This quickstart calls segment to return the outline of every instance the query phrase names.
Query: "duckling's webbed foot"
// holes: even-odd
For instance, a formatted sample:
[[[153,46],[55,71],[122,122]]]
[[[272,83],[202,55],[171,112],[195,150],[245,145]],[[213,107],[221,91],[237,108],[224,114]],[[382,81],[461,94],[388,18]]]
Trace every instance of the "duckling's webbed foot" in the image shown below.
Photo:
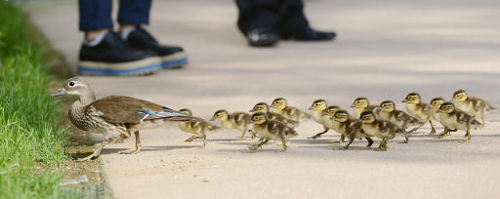
[[[371,147],[374,142],[370,137],[365,137],[365,138],[368,142],[368,143],[367,147]]]
[[[409,141],[409,132],[405,132],[404,136],[405,140],[401,142],[398,143],[402,144],[407,144]]]
[[[196,139],[200,138],[196,136],[191,136],[191,137],[183,141],[186,142],[191,142],[195,139]]]
[[[322,137],[320,136],[326,133],[326,132],[327,131],[318,133],[315,135],[311,137],[306,138],[308,139],[316,139]]]
[[[431,134],[431,135],[436,133],[436,131],[435,127],[430,119],[429,121],[431,128],[431,130],[429,134]]]
[[[276,150],[275,152],[279,153],[284,152],[287,150],[288,146],[284,145],[282,150]]]
[[[445,129],[439,134],[438,135],[436,138],[441,139],[447,136],[450,131],[451,130],[448,130],[445,126]]]
[[[387,140],[387,138],[384,138],[380,143],[378,148],[377,151],[387,151],[388,148],[386,144]]]
[[[471,135],[469,129],[466,133],[466,135],[464,137],[468,138],[467,139],[459,141],[459,143],[465,143],[471,140]]]
[[[268,142],[270,140],[264,139],[266,138],[262,138],[254,145],[252,145],[248,147],[250,151],[251,150],[257,150],[262,147],[262,145]]]
[[[348,144],[338,149],[343,150],[347,150],[352,143],[354,139],[353,137],[352,139],[350,139]]]
[[[434,126],[433,125],[429,134],[433,135],[434,134],[436,133],[436,130]]]

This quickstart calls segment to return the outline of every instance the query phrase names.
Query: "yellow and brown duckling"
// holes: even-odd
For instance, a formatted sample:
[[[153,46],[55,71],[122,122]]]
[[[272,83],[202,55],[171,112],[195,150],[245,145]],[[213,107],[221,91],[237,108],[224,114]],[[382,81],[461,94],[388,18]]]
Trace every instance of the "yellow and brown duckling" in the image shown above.
[[[374,111],[375,114],[378,107],[378,105],[370,105],[368,98],[364,97],[359,97],[355,99],[350,107],[353,108],[354,108],[354,114],[355,118],[359,118],[362,112],[367,111],[367,110]]]
[[[89,84],[79,77],[67,79],[58,92],[52,94],[52,97],[67,95],[75,95],[79,97],[71,106],[68,113],[71,122],[78,128],[87,132],[100,133],[104,134],[104,140],[92,154],[76,161],[92,160],[91,159],[98,156],[105,145],[118,138],[127,138],[134,134],[135,136],[135,148],[118,152],[124,154],[138,153],[141,147],[139,133],[141,130],[160,126],[170,122],[192,122],[203,121],[199,118],[193,117],[161,105],[144,100],[126,96],[118,96],[114,95],[96,99],[95,95]]]
[[[318,99],[317,101],[316,99],[308,109],[313,111],[312,116],[313,120],[317,123],[323,126],[324,130],[325,131],[320,132],[313,136],[308,138],[309,139],[317,139],[330,130],[330,129],[327,125],[327,123],[329,123],[328,115],[324,114],[325,109],[326,111],[327,106],[327,102],[323,99]]]
[[[278,113],[286,117],[287,118],[300,122],[311,118],[312,116],[302,111],[297,108],[292,106],[288,106],[287,100],[284,98],[279,97],[273,100],[272,104],[270,106],[272,112]]]
[[[382,101],[378,109],[380,112],[378,113],[379,119],[386,120],[391,122],[396,125],[400,128],[406,132],[404,133],[405,141],[402,143],[408,143],[409,135],[411,133],[417,130],[417,128],[414,128],[414,129],[410,131],[406,131],[407,128],[413,127],[418,126],[416,127],[420,127],[424,124],[419,119],[410,115],[405,112],[396,109],[396,106],[394,102],[390,100]]]
[[[252,131],[249,131],[248,124],[249,121],[251,117],[251,115],[247,113],[241,112],[235,112],[231,114],[227,111],[223,109],[221,109],[216,111],[210,121],[219,121],[222,127],[226,129],[236,129],[240,131],[242,131],[242,133],[240,137],[237,141],[242,141],[247,131],[251,133],[252,139],[253,137],[254,139],[255,135]]]
[[[222,129],[219,127],[214,125],[207,121],[203,120],[201,121],[197,121],[183,122],[179,123],[179,127],[183,132],[195,134],[195,135],[185,140],[185,142],[191,142],[196,139],[202,139],[203,141],[203,145],[205,148],[206,144],[206,130],[210,131]],[[184,108],[185,109],[181,109],[178,111],[187,115],[192,116],[192,111],[188,109]]]
[[[351,119],[349,113],[345,110],[338,110],[328,119],[334,120],[339,123],[339,129],[336,131],[349,139],[349,143],[343,147],[341,148],[344,149],[348,149],[354,140],[355,139],[360,139],[365,138],[368,142],[368,143],[367,147],[371,147],[373,143],[373,141],[369,136],[365,134],[361,127],[362,124],[356,119]]]
[[[444,113],[440,117],[443,124],[447,127],[452,127],[458,130],[466,131],[465,137],[468,139],[460,141],[461,143],[470,141],[471,137],[470,130],[479,128],[483,125],[479,121],[475,120],[475,118],[467,113],[463,111],[456,109],[454,104],[450,102],[443,102],[438,110],[438,112]],[[446,127],[443,133],[439,134],[439,138],[445,137],[448,133]]]
[[[325,126],[330,129],[335,131],[336,132],[341,134],[341,136],[339,140],[334,142],[335,143],[343,143],[345,139],[345,138],[344,134],[340,133],[339,130],[341,128],[339,122],[335,120],[331,120],[330,118],[338,111],[341,110],[339,106],[334,105],[330,105],[332,106],[329,106],[324,110],[323,115],[328,118],[328,119],[325,123]],[[319,133],[314,136],[310,138],[312,139],[316,139],[320,137],[322,135]]]
[[[283,149],[276,152],[281,152],[286,151],[288,147],[286,144],[287,140],[298,135],[296,131],[292,128],[281,122],[270,120],[267,118],[267,114],[259,112],[260,113],[254,113],[251,117],[250,124],[253,124],[253,128],[257,134],[261,135],[262,137],[257,143],[249,147],[250,150],[258,150],[262,145],[266,143],[270,140],[281,140],[283,147]]]
[[[428,104],[422,102],[421,99],[420,94],[416,93],[417,92],[412,92],[411,94],[410,92],[402,102],[407,104],[406,105],[406,109],[409,114],[417,118],[421,121],[422,121],[422,127],[427,121],[429,122],[431,126],[431,130],[430,134],[432,134],[436,133],[435,127],[434,126],[431,120],[431,108],[429,108]]]
[[[491,111],[498,108],[494,107],[484,100],[480,98],[474,97],[470,97],[465,90],[461,89],[456,91],[455,91],[453,95],[453,99],[456,103],[456,108],[457,108],[475,117],[481,117],[483,126],[484,128],[485,123],[485,119],[484,117],[485,113]]]
[[[386,120],[377,120],[374,111],[364,111],[360,116],[360,122],[362,122],[361,127],[364,132],[367,136],[374,137],[372,136],[382,139],[379,145],[378,151],[385,151],[388,149],[387,145],[387,141],[393,139],[396,135],[396,133],[404,133],[404,130],[401,129],[396,125]]]
[[[431,109],[431,118],[436,121],[439,122],[448,133],[457,131],[456,129],[452,130],[451,130],[441,122],[441,115],[445,114],[443,113],[438,111],[442,103],[446,102],[444,98],[440,97],[434,97],[430,102],[429,106]],[[444,132],[444,131],[440,133],[440,134]]]
[[[284,123],[293,127],[295,127],[299,125],[299,122],[291,119],[289,119],[278,113],[271,112],[270,113],[268,104],[264,102],[260,102],[256,104],[249,112],[262,112],[267,114],[268,119],[273,120],[279,121]]]

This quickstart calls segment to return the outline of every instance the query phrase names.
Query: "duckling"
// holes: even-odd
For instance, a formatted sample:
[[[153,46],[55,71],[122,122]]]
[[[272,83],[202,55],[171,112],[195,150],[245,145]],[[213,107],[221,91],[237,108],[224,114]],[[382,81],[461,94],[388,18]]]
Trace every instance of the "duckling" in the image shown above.
[[[253,124],[255,132],[260,135],[263,136],[255,145],[249,146],[249,150],[258,150],[262,145],[266,143],[270,140],[275,140],[280,139],[283,145],[283,149],[275,152],[282,152],[286,151],[288,147],[286,144],[287,140],[298,135],[296,131],[292,128],[280,122],[271,120],[268,119],[267,114],[261,112],[255,113],[251,116],[250,124]]]
[[[323,111],[324,118],[325,117],[329,118],[328,119],[324,124],[326,127],[327,128],[334,130],[334,131],[339,133],[339,129],[341,128],[339,122],[335,120],[331,120],[330,117],[332,117],[337,111],[341,110],[339,106],[333,105],[328,107]],[[340,133],[341,135],[340,139],[339,140],[334,142],[335,143],[343,143],[345,139],[345,138],[344,134]],[[310,138],[315,139],[316,139],[322,135],[319,132],[318,134]]]
[[[359,121],[360,120],[362,123],[361,127],[365,134],[372,137],[374,136],[382,139],[379,145],[378,151],[385,151],[388,149],[387,145],[387,141],[394,138],[397,133],[404,133],[404,130],[401,129],[396,125],[386,120],[377,120],[374,111],[365,111],[361,113]]]
[[[251,131],[248,130],[248,122],[250,119],[251,115],[243,112],[237,112],[230,114],[226,110],[222,109],[216,111],[210,121],[218,121],[220,122],[222,127],[226,129],[236,129],[242,131],[241,137],[235,141],[242,141],[247,131],[251,132],[252,138],[255,138],[255,134]]]
[[[190,142],[194,140],[195,139],[202,139],[203,141],[203,147],[205,147],[207,143],[206,142],[206,131],[208,130],[210,131],[222,129],[219,127],[214,125],[207,121],[203,120],[204,121],[188,122],[183,122],[179,123],[179,127],[183,132],[195,134],[195,135],[185,140],[185,142]],[[192,116],[192,111],[188,109],[184,108],[185,109],[181,109],[178,111],[187,115]]]
[[[349,117],[349,113],[345,110],[338,110],[328,119],[333,120],[334,120],[339,123],[339,129],[336,131],[349,139],[349,143],[343,147],[341,148],[345,150],[351,145],[354,140],[354,139],[358,138],[360,139],[365,138],[368,142],[368,143],[367,147],[371,147],[372,143],[373,145],[373,140],[367,135],[364,132],[361,128],[361,123],[357,120]]]
[[[470,115],[463,111],[456,109],[453,103],[449,102],[443,102],[437,112],[444,113],[440,116],[442,123],[446,126],[450,126],[458,130],[466,131],[465,137],[468,139],[460,141],[460,143],[464,143],[470,141],[471,138],[470,129],[474,128],[475,129],[479,128],[483,125],[481,123],[474,119],[474,117]],[[439,138],[443,138],[448,133],[446,128],[444,132],[438,135]]]
[[[280,97],[273,100],[272,105],[271,103],[270,108],[272,108],[272,112],[278,113],[290,119],[300,122],[311,118],[312,116],[302,111],[297,108],[290,106],[288,106],[287,101],[286,99]]]
[[[416,93],[417,92],[412,92],[411,94],[410,92],[402,102],[407,104],[406,105],[406,109],[408,113],[422,121],[422,127],[427,121],[429,122],[431,126],[431,130],[430,134],[435,134],[436,132],[435,128],[431,120],[431,114],[430,112],[431,110],[426,103],[421,102],[421,99],[420,94]],[[421,127],[420,125],[417,129]]]
[[[354,116],[357,118],[359,118],[362,112],[366,111],[367,110],[376,111],[378,105],[370,105],[369,100],[365,97],[359,97],[355,99],[350,107],[353,108],[354,108]]]
[[[391,122],[396,125],[403,130],[405,130],[404,134],[405,140],[403,143],[408,143],[409,135],[411,133],[417,130],[417,128],[414,128],[414,129],[410,131],[406,131],[407,128],[417,126],[421,126],[424,124],[419,119],[410,115],[405,112],[398,110],[396,110],[396,106],[394,102],[390,100],[385,100],[387,101],[383,101],[377,109],[380,111],[378,115],[380,119],[386,120]]]
[[[431,118],[436,121],[439,122],[448,133],[458,131],[455,129],[451,130],[441,122],[441,115],[445,113],[438,113],[437,111],[440,107],[442,103],[446,102],[444,98],[440,97],[436,97],[431,100],[429,105],[427,106],[431,108],[430,114],[431,112]],[[444,132],[444,131],[440,133],[440,134]]]
[[[252,109],[248,112],[262,112],[267,114],[267,116],[270,120],[274,120],[282,122],[292,127],[294,127],[298,126],[299,122],[295,121],[296,120],[289,119],[280,114],[272,112],[269,111],[269,107],[267,103],[263,102],[260,102],[256,104],[253,109]]]
[[[327,125],[326,123],[329,122],[328,117],[324,112],[326,110],[327,106],[327,104],[325,100],[323,99],[317,99],[319,100],[315,100],[309,108],[309,110],[313,110],[312,117],[314,121],[323,126],[324,130],[325,131],[320,132],[313,136],[308,138],[309,139],[316,139],[320,137],[322,135],[326,133],[330,130]]]
[[[81,77],[74,77],[67,80],[57,92],[51,95],[57,97],[67,95],[75,95],[79,97],[71,106],[68,112],[68,115],[72,123],[78,128],[87,132],[101,133],[104,134],[104,140],[92,154],[76,161],[86,161],[99,156],[104,146],[113,141],[120,138],[129,138],[133,132],[135,136],[135,148],[118,152],[121,154],[131,154],[140,152],[140,142],[139,131],[160,126],[172,122],[193,122],[202,121],[202,119],[193,117],[161,105],[144,100],[126,96],[118,96],[114,95],[96,99],[95,95],[89,84],[84,81]]]
[[[459,90],[455,91],[453,95],[453,99],[456,103],[456,108],[457,108],[475,117],[481,117],[483,126],[482,128],[484,128],[485,122],[484,114],[489,111],[491,111],[498,108],[494,107],[484,100],[476,97],[469,97],[466,91],[462,89]]]

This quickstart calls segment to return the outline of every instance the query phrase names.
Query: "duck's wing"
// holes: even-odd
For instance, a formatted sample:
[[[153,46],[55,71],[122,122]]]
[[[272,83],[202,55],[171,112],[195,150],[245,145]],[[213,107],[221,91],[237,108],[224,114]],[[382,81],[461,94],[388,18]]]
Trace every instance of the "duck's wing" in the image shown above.
[[[193,117],[188,116],[188,115],[169,108],[145,100],[124,96],[109,96],[98,100],[97,100],[88,106],[86,111],[92,112],[108,122],[115,123],[138,123],[144,120],[147,120],[163,118],[169,118],[173,121],[192,121]]]

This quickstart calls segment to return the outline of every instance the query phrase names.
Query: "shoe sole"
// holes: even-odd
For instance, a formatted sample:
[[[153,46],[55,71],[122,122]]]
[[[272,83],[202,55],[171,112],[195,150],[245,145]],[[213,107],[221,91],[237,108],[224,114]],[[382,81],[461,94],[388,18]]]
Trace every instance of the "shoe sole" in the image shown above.
[[[161,64],[162,68],[166,69],[171,68],[180,68],[185,65],[186,65],[188,61],[186,52],[180,52],[169,55],[160,57],[162,62]]]
[[[151,57],[144,59],[130,62],[120,63],[97,62],[93,61],[80,61],[78,65],[78,70],[79,74],[84,75],[97,75],[120,76],[129,76],[146,75],[153,74],[160,70],[162,66],[162,60],[158,57]]]

